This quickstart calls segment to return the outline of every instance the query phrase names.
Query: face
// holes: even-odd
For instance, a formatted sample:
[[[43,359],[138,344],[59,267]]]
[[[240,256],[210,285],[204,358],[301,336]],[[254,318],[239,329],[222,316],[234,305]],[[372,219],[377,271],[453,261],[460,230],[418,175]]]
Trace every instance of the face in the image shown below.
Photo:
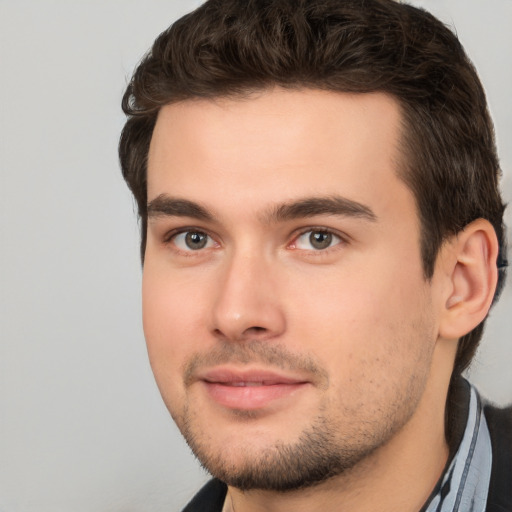
[[[398,177],[400,113],[395,101],[382,94],[353,95],[307,90],[290,92],[277,89],[243,99],[189,100],[162,108],[151,143],[148,165],[148,235],[143,278],[143,319],[150,360],[163,399],[194,453],[211,473],[235,487],[281,490],[312,485],[349,469],[391,441],[417,413],[428,382],[437,329],[430,284],[424,280],[419,247],[419,227],[413,195]]]

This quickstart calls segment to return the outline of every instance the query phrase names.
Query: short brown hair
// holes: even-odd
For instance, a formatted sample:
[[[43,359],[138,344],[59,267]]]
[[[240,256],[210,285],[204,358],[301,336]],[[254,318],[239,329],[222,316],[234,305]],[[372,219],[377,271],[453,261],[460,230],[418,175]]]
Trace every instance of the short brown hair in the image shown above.
[[[209,0],[200,7],[177,21],[157,38],[152,48],[137,68],[124,95],[122,105],[128,118],[121,137],[119,151],[123,175],[135,197],[141,222],[141,255],[144,259],[147,224],[146,172],[148,151],[159,109],[164,105],[186,99],[241,95],[275,86],[287,88],[309,88],[351,93],[383,92],[391,95],[400,103],[403,120],[402,149],[405,163],[398,173],[414,194],[421,224],[421,251],[425,277],[432,277],[437,254],[444,240],[462,230],[470,222],[478,218],[488,219],[495,229],[500,246],[498,295],[504,281],[506,244],[503,217],[504,208],[498,186],[500,172],[492,124],[487,108],[484,90],[473,67],[456,36],[438,20],[426,11],[390,0]],[[483,322],[460,340],[454,373],[459,374],[471,361],[483,331]]]

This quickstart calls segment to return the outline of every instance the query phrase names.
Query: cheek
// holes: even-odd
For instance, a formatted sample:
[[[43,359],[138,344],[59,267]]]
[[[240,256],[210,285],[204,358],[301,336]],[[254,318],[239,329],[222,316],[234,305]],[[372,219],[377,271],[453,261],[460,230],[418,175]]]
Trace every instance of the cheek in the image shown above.
[[[156,377],[159,378],[159,372],[175,375],[179,374],[176,370],[182,363],[188,351],[192,350],[199,339],[194,333],[194,327],[198,323],[193,319],[197,317],[198,293],[187,292],[190,288],[163,272],[157,272],[150,266],[145,266],[142,284],[143,324],[145,337],[151,364]]]
[[[428,300],[422,304],[418,313],[418,299],[408,298],[401,288],[389,292],[368,294],[356,288],[351,295],[351,300],[329,294],[327,302],[334,301],[328,308],[312,310],[314,318],[310,317],[304,326],[303,339],[321,362],[330,377],[329,400],[325,409],[343,411],[345,428],[351,428],[349,418],[358,418],[361,422],[370,425],[385,416],[385,423],[391,425],[393,417],[405,417],[418,401],[427,382],[435,339],[432,318],[428,310]]]
[[[200,338],[194,330],[198,324],[197,319],[198,293],[189,293],[190,288],[185,286],[167,272],[159,271],[150,264],[146,264],[144,269],[142,285],[143,325],[149,359],[156,383],[167,407],[173,418],[178,422],[183,412],[186,402],[186,397],[182,375],[182,369],[190,354],[199,350],[199,342]]]
[[[419,355],[431,349],[435,341],[435,334],[431,320],[432,313],[426,284],[423,280],[420,267],[400,269],[387,265],[370,273],[368,264],[365,270],[330,274],[329,278],[315,282],[314,293],[301,295],[301,303],[295,307],[296,325],[300,326],[296,333],[306,346],[323,361],[335,378],[344,383],[370,378],[370,373],[376,372],[380,374],[399,371],[411,364],[418,364]]]

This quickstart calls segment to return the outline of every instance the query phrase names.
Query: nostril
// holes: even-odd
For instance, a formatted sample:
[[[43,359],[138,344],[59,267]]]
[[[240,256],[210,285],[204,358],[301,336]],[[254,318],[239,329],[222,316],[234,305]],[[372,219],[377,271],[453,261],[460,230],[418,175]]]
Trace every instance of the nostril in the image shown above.
[[[236,333],[234,332],[231,333],[225,332],[218,328],[213,331],[215,336],[219,338],[228,339],[235,341],[246,341],[251,339],[260,338],[265,335],[265,336],[270,332],[267,328],[259,326],[254,326],[246,329],[241,332]]]
[[[257,333],[266,332],[267,329],[263,327],[255,326],[253,327],[251,327],[246,330],[246,333]]]

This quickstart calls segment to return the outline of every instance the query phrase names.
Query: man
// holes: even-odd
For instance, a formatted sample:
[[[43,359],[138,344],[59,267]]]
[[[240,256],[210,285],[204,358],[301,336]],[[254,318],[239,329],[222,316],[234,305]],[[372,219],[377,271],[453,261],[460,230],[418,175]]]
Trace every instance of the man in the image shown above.
[[[485,405],[461,374],[473,357],[487,314],[505,279],[504,209],[497,185],[500,172],[490,120],[480,82],[456,37],[428,12],[389,0],[211,0],[164,31],[137,69],[124,96],[123,107],[129,117],[120,141],[122,171],[137,201],[142,230],[144,328],[152,368],[165,403],[195,455],[214,477],[187,507],[186,511],[435,511],[512,511],[512,409],[501,411]]]

